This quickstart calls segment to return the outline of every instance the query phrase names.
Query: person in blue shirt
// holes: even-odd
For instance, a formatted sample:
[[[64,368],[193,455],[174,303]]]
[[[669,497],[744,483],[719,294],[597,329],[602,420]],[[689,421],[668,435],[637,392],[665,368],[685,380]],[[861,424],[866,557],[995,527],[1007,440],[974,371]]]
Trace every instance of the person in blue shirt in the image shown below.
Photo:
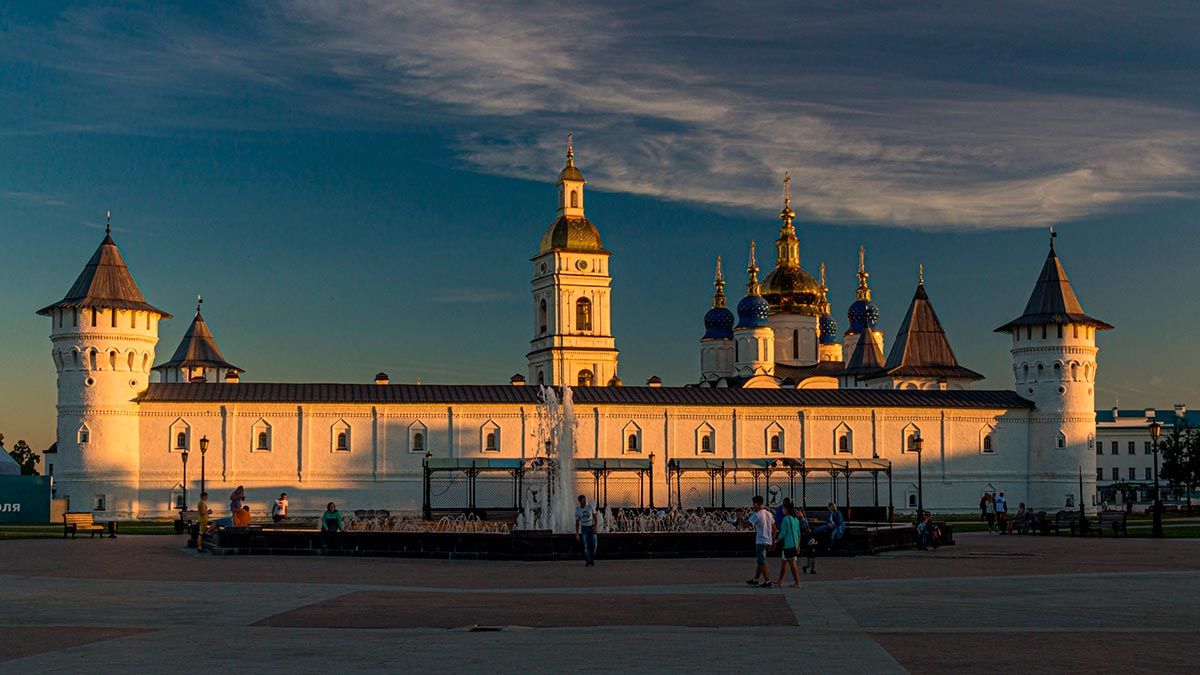
[[[824,524],[815,529],[816,533],[829,532],[829,541],[828,546],[831,550],[839,539],[844,536],[846,528],[844,517],[837,508],[835,503],[832,502],[828,504],[828,513]]]

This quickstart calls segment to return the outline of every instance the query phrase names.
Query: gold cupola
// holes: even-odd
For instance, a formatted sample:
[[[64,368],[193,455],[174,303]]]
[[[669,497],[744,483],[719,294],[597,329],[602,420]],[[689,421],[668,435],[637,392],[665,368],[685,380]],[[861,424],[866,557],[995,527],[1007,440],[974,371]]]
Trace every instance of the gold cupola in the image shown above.
[[[784,206],[778,218],[783,222],[777,242],[777,258],[775,267],[762,281],[762,295],[770,304],[772,313],[784,313],[819,316],[827,312],[825,294],[820,284],[800,266],[799,242],[794,224],[795,213],[790,207],[790,174],[784,174]]]

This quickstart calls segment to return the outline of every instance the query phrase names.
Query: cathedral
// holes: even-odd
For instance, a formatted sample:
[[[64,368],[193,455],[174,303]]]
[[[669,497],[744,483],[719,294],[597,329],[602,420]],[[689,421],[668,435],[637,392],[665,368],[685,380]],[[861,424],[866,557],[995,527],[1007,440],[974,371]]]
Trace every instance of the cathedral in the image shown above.
[[[69,497],[71,510],[91,509],[105,517],[158,517],[177,509],[182,454],[202,455],[207,489],[219,496],[242,484],[259,512],[281,491],[289,492],[294,512],[316,511],[332,500],[347,508],[415,510],[421,506],[425,462],[436,459],[529,459],[539,455],[538,414],[540,386],[570,386],[576,403],[576,457],[646,461],[662,502],[694,506],[669,479],[668,464],[682,459],[866,459],[890,462],[898,508],[916,506],[919,470],[924,506],[939,511],[972,511],[983,491],[1005,491],[1009,501],[1052,510],[1094,499],[1096,336],[1111,326],[1084,313],[1052,243],[1023,313],[994,330],[1011,337],[1013,387],[978,389],[983,376],[959,364],[920,275],[906,314],[888,349],[860,247],[855,300],[847,310],[847,330],[840,335],[828,299],[824,268],[816,279],[801,266],[800,244],[786,176],[774,266],[761,280],[755,243],[750,242],[743,297],[730,310],[721,258],[717,258],[711,307],[697,323],[700,368],[694,383],[670,388],[654,377],[643,386],[625,386],[618,374],[619,353],[612,323],[610,255],[584,209],[584,177],[570,148],[556,183],[557,212],[532,257],[532,326],[527,375],[516,374],[508,384],[392,384],[383,372],[367,383],[243,382],[244,369],[226,360],[198,305],[191,324],[169,359],[157,359],[159,324],[172,315],[147,301],[109,232],[62,299],[37,311],[51,321],[51,354],[57,374],[57,452],[52,459],[58,497]],[[187,485],[195,496],[200,468],[193,458]]]

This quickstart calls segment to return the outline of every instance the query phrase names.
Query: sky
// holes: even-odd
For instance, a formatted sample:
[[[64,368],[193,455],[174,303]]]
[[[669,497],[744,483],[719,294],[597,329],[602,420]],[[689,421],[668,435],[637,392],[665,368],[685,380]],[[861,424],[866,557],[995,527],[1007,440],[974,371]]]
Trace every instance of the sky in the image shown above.
[[[804,267],[814,274],[826,262],[834,315],[842,328],[853,296],[858,246],[863,245],[889,348],[924,264],[927,289],[962,364],[988,376],[979,388],[1011,388],[1009,341],[992,329],[1020,314],[1046,255],[1048,225],[1058,230],[1057,249],[1086,311],[1117,328],[1101,336],[1097,407],[1200,406],[1196,261],[1200,251],[1200,7],[1182,2],[754,3],[356,2],[262,0],[254,3],[5,3],[0,6],[0,433],[42,449],[53,441],[56,393],[47,322],[33,311],[62,297],[103,237],[104,212],[112,209],[113,234],[148,301],[177,316],[162,325],[159,360],[170,357],[202,293],[205,315],[227,359],[246,369],[245,380],[368,382],[382,369],[396,382],[503,383],[525,368],[530,333],[529,260],[555,211],[554,181],[573,131],[577,162],[588,180],[587,212],[613,254],[613,324],[627,385],[659,374],[669,386],[695,382],[715,255],[724,256],[733,298],[740,296],[749,241],[773,251],[783,174],[790,171]]]

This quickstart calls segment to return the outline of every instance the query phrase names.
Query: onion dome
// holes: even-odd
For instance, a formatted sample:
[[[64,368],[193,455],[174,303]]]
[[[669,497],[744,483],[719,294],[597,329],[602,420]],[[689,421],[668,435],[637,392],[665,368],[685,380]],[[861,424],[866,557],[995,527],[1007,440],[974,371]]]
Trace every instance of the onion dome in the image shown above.
[[[752,240],[750,250],[750,257],[747,271],[749,278],[747,285],[747,295],[739,302],[737,307],[738,323],[736,328],[758,328],[767,326],[771,309],[769,303],[761,294],[761,287],[757,276],[759,269],[756,262],[755,249],[755,244]]]
[[[762,294],[769,302],[773,311],[777,312],[819,316],[824,297],[820,284],[800,266],[799,242],[794,225],[795,212],[790,208],[790,175],[785,174],[784,182],[785,190],[784,207],[779,216],[783,223],[777,243],[777,259],[775,268],[762,281]]]
[[[837,325],[830,315],[826,314],[819,317],[819,328],[820,332],[819,343],[825,345],[834,345],[838,344],[837,332]]]
[[[702,339],[733,339],[732,331],[735,321],[734,313],[726,307],[726,298],[724,294],[724,280],[721,265],[721,258],[717,257],[716,272],[714,283],[715,290],[712,308],[706,312],[704,319],[705,333]]]
[[[848,308],[847,315],[849,326],[848,334],[862,334],[866,328],[873,328],[877,325],[879,318],[879,309],[871,300],[871,291],[868,285],[869,274],[865,270],[865,247],[860,247],[858,279],[858,286],[856,290],[856,301]]]
[[[607,383],[609,387],[623,387],[623,380],[615,373],[612,378]]]

